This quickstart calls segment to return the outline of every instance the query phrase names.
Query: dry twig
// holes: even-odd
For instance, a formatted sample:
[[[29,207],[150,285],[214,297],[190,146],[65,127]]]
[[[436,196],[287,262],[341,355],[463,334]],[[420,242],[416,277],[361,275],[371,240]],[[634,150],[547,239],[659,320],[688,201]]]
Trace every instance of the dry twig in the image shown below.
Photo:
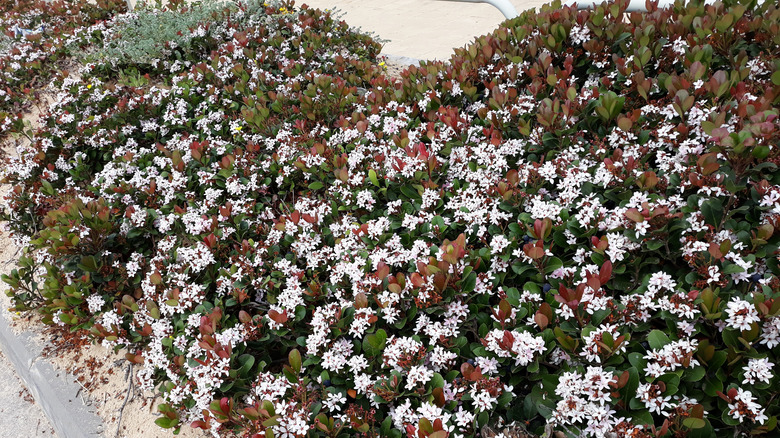
[[[133,394],[134,385],[134,381],[132,377],[132,372],[133,364],[129,364],[128,369],[126,375],[126,380],[129,380],[128,388],[126,394],[125,399],[119,411],[119,416],[117,422],[117,427],[115,435],[115,438],[119,437],[120,428],[124,409],[131,398],[130,396],[132,392],[134,397],[134,392]]]

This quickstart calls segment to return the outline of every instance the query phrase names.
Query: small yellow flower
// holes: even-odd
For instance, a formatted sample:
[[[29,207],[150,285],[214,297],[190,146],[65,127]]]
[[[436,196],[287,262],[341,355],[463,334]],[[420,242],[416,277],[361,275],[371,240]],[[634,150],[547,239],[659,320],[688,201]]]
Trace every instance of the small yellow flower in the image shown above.
[[[236,131],[241,131],[242,129],[242,127],[240,126],[238,126],[234,128]]]
[[[93,88],[92,87],[92,84],[88,84],[87,87],[89,89]]]

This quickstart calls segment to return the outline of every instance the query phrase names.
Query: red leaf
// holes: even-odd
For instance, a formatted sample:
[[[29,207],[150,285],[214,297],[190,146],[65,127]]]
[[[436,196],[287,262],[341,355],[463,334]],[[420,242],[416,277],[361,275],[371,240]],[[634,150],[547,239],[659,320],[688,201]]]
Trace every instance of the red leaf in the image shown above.
[[[465,379],[469,380],[469,379],[471,375],[474,370],[473,366],[467,363],[463,363],[461,366],[460,370]]]
[[[537,311],[534,317],[534,321],[538,324],[541,329],[544,330],[549,323],[548,317],[538,311]]]
[[[380,261],[377,266],[377,277],[381,280],[383,280],[389,275],[390,271],[390,267],[383,262]]]
[[[443,389],[438,387],[432,390],[432,395],[434,398],[434,402],[437,406],[442,407],[446,404],[446,400],[444,396]]]
[[[644,216],[639,210],[635,208],[630,208],[632,209],[627,210],[625,214],[626,217],[631,220],[638,223],[638,222],[642,222],[645,220]]]
[[[534,232],[535,236],[533,236],[537,239],[541,239],[543,236],[543,224],[541,220],[537,218],[534,223]]]
[[[602,285],[606,284],[611,278],[613,266],[611,261],[607,260],[602,266],[600,270],[599,276],[599,280]]]
[[[219,405],[220,405],[221,412],[226,415],[230,415],[229,414],[231,410],[231,403],[229,398],[225,397],[223,397],[220,401]]]
[[[280,324],[283,324],[288,321],[288,316],[287,318],[286,312],[282,313],[280,313],[272,309],[273,310],[269,310],[268,315],[272,320]]]

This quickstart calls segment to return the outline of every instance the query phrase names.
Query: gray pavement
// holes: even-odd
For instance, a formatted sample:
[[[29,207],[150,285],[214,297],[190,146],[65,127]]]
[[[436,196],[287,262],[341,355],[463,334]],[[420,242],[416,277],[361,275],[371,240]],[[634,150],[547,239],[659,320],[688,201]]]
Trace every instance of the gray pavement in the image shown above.
[[[55,437],[57,436],[47,418],[26,387],[21,382],[8,358],[0,350],[0,435],[6,438]]]
[[[3,358],[0,364],[0,432],[1,438],[58,436],[60,438],[83,438],[100,436],[102,432],[102,421],[94,412],[94,408],[87,406],[79,395],[81,388],[70,375],[57,370],[51,363],[41,357],[43,346],[35,342],[35,332],[15,333],[9,324],[11,314],[4,307],[0,312],[0,348]],[[15,410],[11,414],[8,410]]]

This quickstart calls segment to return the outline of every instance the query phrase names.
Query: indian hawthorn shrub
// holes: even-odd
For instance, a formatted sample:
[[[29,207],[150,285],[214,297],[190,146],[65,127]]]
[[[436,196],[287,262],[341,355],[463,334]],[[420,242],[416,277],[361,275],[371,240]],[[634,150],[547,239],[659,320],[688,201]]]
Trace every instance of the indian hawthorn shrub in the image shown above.
[[[121,84],[88,65],[81,79],[61,78],[59,103],[54,104],[33,144],[6,162],[2,177],[13,186],[4,212],[11,231],[28,249],[19,269],[6,278],[18,309],[38,309],[47,321],[87,331],[106,346],[125,349],[143,387],[163,392],[160,426],[178,428],[183,422],[221,434],[231,430],[245,436],[492,436],[504,427],[546,436],[697,437],[776,433],[778,409],[776,368],[780,331],[778,244],[780,240],[780,125],[780,10],[773,2],[729,1],[709,5],[679,2],[669,9],[627,14],[625,1],[603,4],[585,12],[557,5],[526,13],[455,53],[449,62],[410,67],[398,81],[383,76],[375,63],[378,45],[322,12],[276,5],[265,10],[262,23],[214,40],[215,51],[145,83]]]
[[[71,52],[64,42],[75,29],[84,27],[106,19],[125,8],[125,2],[118,0],[98,0],[94,2],[85,2],[73,0],[3,0],[0,4],[0,139],[10,132],[20,132],[24,130],[21,115],[26,104],[32,100],[33,91],[45,85],[54,72],[56,63],[67,57]],[[35,31],[25,36],[22,29]]]

